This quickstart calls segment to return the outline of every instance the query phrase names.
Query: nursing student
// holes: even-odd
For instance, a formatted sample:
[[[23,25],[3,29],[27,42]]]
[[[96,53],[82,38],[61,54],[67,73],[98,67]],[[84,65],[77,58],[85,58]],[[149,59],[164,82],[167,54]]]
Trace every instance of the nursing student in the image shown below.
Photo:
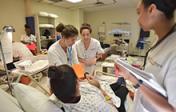
[[[137,11],[139,15],[139,17],[138,21],[141,27],[146,31],[150,30],[154,30],[158,37],[158,41],[157,42],[147,53],[147,55],[145,63],[145,68],[144,70],[151,73],[155,76],[155,80],[165,89],[168,96],[169,97],[165,98],[146,86],[145,85],[144,86],[142,81],[139,81],[134,77],[128,73],[123,69],[119,67],[118,67],[120,71],[120,74],[133,83],[137,89],[135,97],[134,104],[133,112],[176,112],[176,93],[175,89],[176,81],[176,28],[174,20],[174,13],[176,6],[176,1],[174,0],[142,0],[142,1],[138,6]]]
[[[61,33],[65,27],[63,23],[59,23],[56,28],[56,40],[60,40],[62,37]]]
[[[92,29],[90,24],[82,24],[81,28],[80,29],[81,39],[76,42],[74,46],[76,49],[79,61],[79,62],[84,64],[85,66],[85,71],[92,75],[93,75],[96,65],[97,60],[101,58],[103,53],[104,53],[104,52],[101,46],[99,41],[91,37]]]
[[[76,50],[71,46],[75,43],[75,39],[76,40],[78,35],[78,31],[74,26],[70,25],[66,25],[61,33],[62,37],[61,39],[56,42],[49,48],[48,53],[48,58],[50,67],[52,65],[58,66],[59,65],[67,64],[69,65],[78,64],[79,62],[78,60]]]
[[[36,55],[37,54],[37,50],[36,41],[37,43],[36,37],[32,34],[32,30],[30,26],[26,24],[25,24],[24,28],[25,26],[25,34],[21,36],[21,42],[27,46],[29,50],[34,54],[32,55]]]
[[[49,49],[51,45],[62,38],[61,32],[62,32],[65,27],[63,23],[59,23],[56,27],[55,39],[49,42],[47,46],[47,49]]]

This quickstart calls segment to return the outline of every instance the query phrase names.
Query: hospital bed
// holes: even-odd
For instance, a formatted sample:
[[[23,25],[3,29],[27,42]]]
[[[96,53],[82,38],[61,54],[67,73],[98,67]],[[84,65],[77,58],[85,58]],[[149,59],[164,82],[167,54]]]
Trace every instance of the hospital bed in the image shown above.
[[[15,63],[16,69],[14,70],[12,70],[11,74],[16,75],[18,75],[18,77],[16,81],[17,82],[19,82],[22,76],[27,76],[31,81],[30,85],[31,84],[34,83],[40,87],[46,94],[49,94],[49,92],[43,87],[39,83],[40,80],[46,72],[49,66],[49,64],[46,56],[36,56],[38,57],[34,57],[32,60],[23,60]],[[27,64],[28,67],[20,66],[20,64],[25,64],[25,61],[27,62],[31,62],[32,63],[28,66]]]
[[[49,66],[48,59],[47,55],[39,55],[35,56],[31,55],[31,53],[32,52],[28,51],[25,53],[26,59],[24,56],[23,58],[25,59],[15,62],[14,63],[14,64],[16,68],[11,70],[9,70],[10,74],[9,78],[10,80],[10,82],[19,82],[22,76],[27,76],[31,81],[31,82],[36,84],[47,94],[49,94],[47,90],[46,90],[38,83],[43,76],[44,75],[46,75],[47,70]],[[1,88],[2,86],[5,87],[4,85],[7,85],[7,76],[5,75],[3,75],[3,72],[4,69],[3,64],[0,64],[0,70],[2,70],[2,73],[0,71],[1,76],[0,74],[0,84]],[[23,47],[27,47],[25,46],[20,46]],[[28,63],[26,62],[30,62],[30,64]],[[26,50],[28,50],[27,48]],[[8,88],[4,88],[6,89]]]

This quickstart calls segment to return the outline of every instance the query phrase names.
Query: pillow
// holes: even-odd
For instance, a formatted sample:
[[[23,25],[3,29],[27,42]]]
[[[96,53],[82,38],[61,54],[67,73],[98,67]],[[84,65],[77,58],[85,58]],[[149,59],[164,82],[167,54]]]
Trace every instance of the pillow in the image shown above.
[[[19,57],[22,59],[20,60],[30,59],[34,56],[33,55],[31,51],[26,47],[26,45],[20,42],[14,42],[13,45],[13,57]]]
[[[21,108],[20,107],[20,106],[15,98],[14,98],[7,93],[1,89],[0,90],[0,112],[23,112]]]
[[[62,110],[51,102],[48,97],[36,89],[32,87],[18,83],[14,83],[12,84],[13,86],[13,92],[17,100],[18,100],[25,112],[62,112]]]

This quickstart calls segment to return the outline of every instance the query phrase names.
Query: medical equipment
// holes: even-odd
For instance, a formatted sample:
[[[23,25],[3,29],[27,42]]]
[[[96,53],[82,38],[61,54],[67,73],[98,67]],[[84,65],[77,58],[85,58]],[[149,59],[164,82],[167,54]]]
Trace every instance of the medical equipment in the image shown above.
[[[3,30],[0,35],[0,44],[1,58],[3,62],[4,67],[6,72],[7,77],[7,81],[9,88],[12,94],[12,89],[10,83],[9,77],[9,73],[7,67],[7,65],[5,64],[11,63],[13,61],[12,50],[12,32],[16,31],[15,30],[12,26],[5,26],[4,25]]]

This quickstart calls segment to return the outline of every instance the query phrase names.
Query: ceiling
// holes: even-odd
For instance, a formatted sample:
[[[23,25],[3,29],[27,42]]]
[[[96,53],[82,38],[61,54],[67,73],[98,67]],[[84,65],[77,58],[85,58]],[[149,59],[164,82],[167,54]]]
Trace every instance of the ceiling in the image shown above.
[[[43,2],[55,5],[57,6],[66,8],[71,9],[82,9],[86,11],[92,11],[105,9],[112,8],[118,8],[116,7],[120,8],[135,7],[136,7],[137,4],[139,0],[83,0],[82,2],[76,3],[71,3],[65,0],[36,0],[39,2]]]

